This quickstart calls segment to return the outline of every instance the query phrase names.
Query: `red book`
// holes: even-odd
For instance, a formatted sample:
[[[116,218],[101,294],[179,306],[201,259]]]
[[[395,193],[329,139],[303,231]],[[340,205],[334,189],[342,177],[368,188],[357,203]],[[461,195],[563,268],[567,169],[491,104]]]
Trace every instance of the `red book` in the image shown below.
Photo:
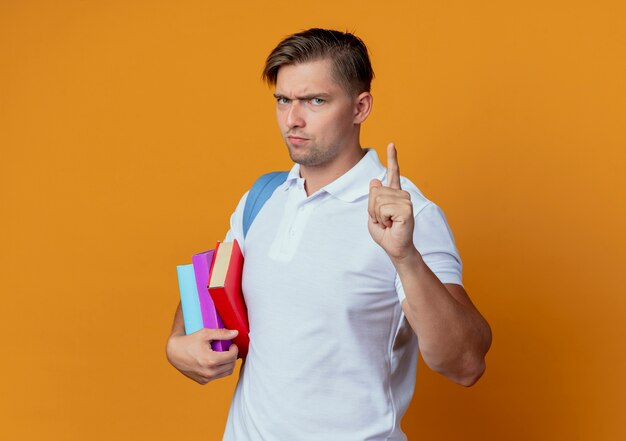
[[[232,341],[238,346],[240,358],[245,358],[248,352],[249,340],[249,328],[247,311],[241,285],[244,258],[236,240],[232,242],[218,243],[215,250],[215,256],[212,264],[208,286],[210,295],[226,329],[236,329],[239,333]]]

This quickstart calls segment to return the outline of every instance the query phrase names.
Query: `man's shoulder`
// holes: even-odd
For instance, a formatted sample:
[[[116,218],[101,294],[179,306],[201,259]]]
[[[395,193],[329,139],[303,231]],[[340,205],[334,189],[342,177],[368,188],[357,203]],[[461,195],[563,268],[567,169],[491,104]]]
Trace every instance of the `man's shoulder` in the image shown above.
[[[243,217],[243,231],[245,236],[251,225],[258,213],[277,188],[285,182],[289,173],[287,172],[270,172],[259,177],[252,186],[248,193],[244,208]]]
[[[433,202],[427,198],[417,186],[407,177],[401,176],[400,179],[401,188],[409,193],[413,204],[414,215],[416,215]]]

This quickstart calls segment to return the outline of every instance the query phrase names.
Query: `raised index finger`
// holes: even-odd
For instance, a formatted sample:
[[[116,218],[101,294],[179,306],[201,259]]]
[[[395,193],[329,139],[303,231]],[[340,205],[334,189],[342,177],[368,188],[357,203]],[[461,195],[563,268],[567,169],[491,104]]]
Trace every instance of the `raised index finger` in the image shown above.
[[[400,174],[399,167],[397,159],[397,152],[394,143],[389,143],[387,150],[387,186],[391,188],[397,189],[401,189],[400,178]]]

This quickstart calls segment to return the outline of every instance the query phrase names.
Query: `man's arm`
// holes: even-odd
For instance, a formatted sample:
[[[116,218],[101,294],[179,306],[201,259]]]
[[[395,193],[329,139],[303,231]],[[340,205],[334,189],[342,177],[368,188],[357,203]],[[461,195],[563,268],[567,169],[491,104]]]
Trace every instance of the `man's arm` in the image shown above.
[[[406,297],[401,306],[411,327],[417,335],[422,356],[426,364],[435,371],[464,386],[471,386],[481,377],[485,368],[485,356],[491,344],[491,331],[489,325],[472,303],[464,288],[456,284],[442,284],[437,277],[423,261],[419,253],[416,249],[403,260],[393,262],[402,283]]]
[[[485,368],[484,358],[491,344],[491,331],[488,324],[473,305],[463,287],[455,284],[443,284],[424,262],[413,241],[414,225],[413,208],[409,193],[401,189],[399,168],[394,144],[389,144],[388,149],[387,187],[378,180],[373,180],[370,185],[368,227],[373,239],[386,251],[393,263],[402,283],[406,297],[402,305],[406,317],[417,336],[424,360],[429,367],[462,385],[470,386],[480,378]]]
[[[216,352],[211,349],[211,341],[216,340],[230,340],[237,335],[237,330],[215,329],[206,328],[189,335],[185,335],[182,309],[179,302],[173,321],[172,330],[166,346],[166,355],[169,362],[183,374],[201,384],[205,384],[216,379],[233,374],[238,352],[237,346],[232,344],[227,352]]]

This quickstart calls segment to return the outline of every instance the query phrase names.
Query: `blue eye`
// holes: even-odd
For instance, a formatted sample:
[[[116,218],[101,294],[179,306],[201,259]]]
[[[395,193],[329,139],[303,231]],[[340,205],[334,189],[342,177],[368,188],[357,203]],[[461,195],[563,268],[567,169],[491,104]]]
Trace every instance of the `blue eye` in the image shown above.
[[[313,98],[309,101],[314,105],[317,106],[321,105],[325,103],[325,100],[320,98]]]
[[[276,98],[277,103],[280,104],[288,104],[290,100],[284,97],[280,96]]]

